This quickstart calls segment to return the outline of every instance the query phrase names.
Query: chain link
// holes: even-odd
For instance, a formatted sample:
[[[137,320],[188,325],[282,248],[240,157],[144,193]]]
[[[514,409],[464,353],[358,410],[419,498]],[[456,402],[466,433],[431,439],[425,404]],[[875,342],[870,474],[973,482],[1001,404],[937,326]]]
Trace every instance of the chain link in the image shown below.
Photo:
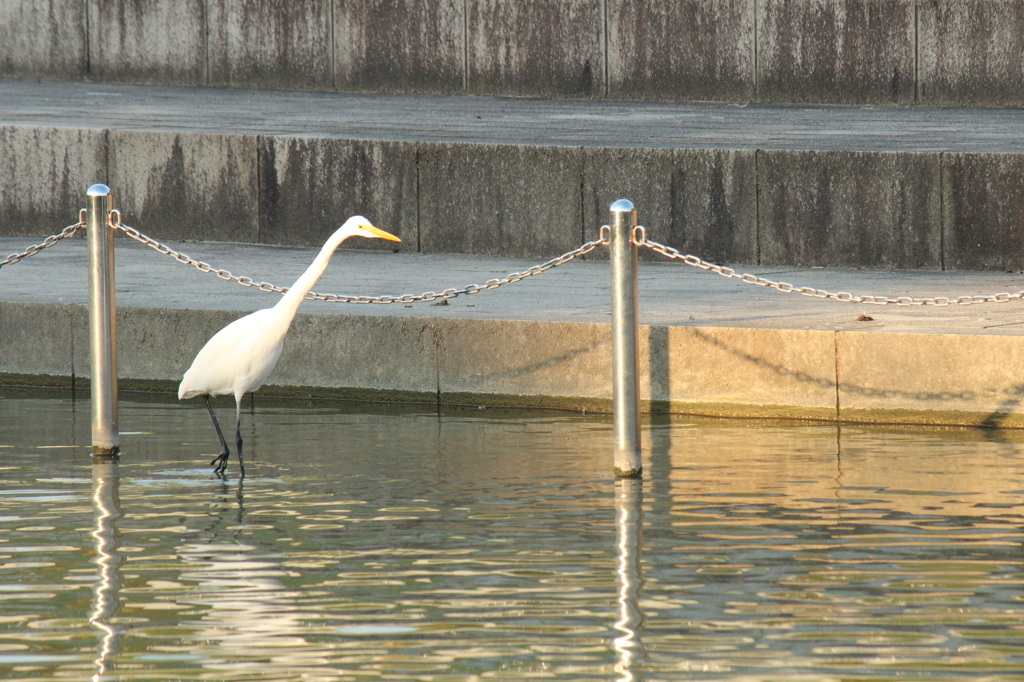
[[[454,298],[460,295],[470,295],[520,281],[566,263],[590,252],[605,242],[600,239],[584,244],[562,255],[523,271],[512,273],[502,278],[491,279],[482,284],[471,284],[459,289],[451,288],[438,292],[427,292],[417,295],[411,294],[371,296],[317,293],[310,291],[305,298],[309,300],[318,300],[335,303],[376,304],[409,303]],[[157,241],[128,226],[122,224],[118,212],[116,222],[110,221],[110,227],[120,230],[133,239],[184,264],[192,265],[201,271],[212,273],[222,280],[235,282],[246,287],[255,287],[263,291],[283,294],[288,291],[288,287],[279,287],[267,282],[256,282],[249,277],[237,276],[224,269],[217,269],[205,262],[196,260]]]
[[[714,264],[692,255],[683,254],[675,248],[664,245],[649,239],[643,226],[634,227],[633,241],[639,246],[644,246],[671,259],[680,260],[688,265],[717,274],[730,279],[739,279],[742,283],[771,288],[784,293],[793,293],[816,298],[876,305],[921,306],[933,306],[966,305],[982,303],[1005,302],[1012,300],[1024,299],[1024,291],[999,293],[986,295],[967,295],[955,297],[936,297],[918,298],[907,296],[893,297],[870,295],[860,296],[845,292],[831,292],[810,287],[800,287],[784,282],[775,281],[747,273],[737,273],[734,269]]]
[[[84,217],[85,213],[85,209],[81,209],[79,222],[66,227],[59,233],[48,237],[41,243],[30,246],[23,252],[9,255],[6,259],[0,262],[0,269],[4,266],[16,263],[23,259],[34,255],[46,248],[53,246],[61,240],[72,236],[80,229],[86,226]]]

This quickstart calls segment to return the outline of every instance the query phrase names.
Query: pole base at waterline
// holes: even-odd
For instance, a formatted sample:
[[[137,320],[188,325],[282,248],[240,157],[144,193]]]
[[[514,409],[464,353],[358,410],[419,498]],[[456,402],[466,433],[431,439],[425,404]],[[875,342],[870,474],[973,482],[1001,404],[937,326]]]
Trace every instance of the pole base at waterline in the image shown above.
[[[120,454],[118,446],[108,447],[93,445],[92,448],[92,456],[94,461],[102,461],[105,459],[113,459],[118,458]]]
[[[622,466],[616,465],[614,468],[614,475],[616,479],[638,479],[642,478],[642,466],[636,464],[635,468],[628,465]]]
[[[627,443],[622,445],[618,445],[614,448],[613,465],[615,477],[621,479],[638,479],[642,477],[642,455],[639,449],[633,443]]]

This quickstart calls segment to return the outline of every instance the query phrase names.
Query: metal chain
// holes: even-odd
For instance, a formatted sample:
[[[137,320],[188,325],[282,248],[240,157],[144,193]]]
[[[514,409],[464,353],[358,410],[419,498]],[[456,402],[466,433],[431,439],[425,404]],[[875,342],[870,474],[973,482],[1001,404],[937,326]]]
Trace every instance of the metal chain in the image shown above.
[[[955,297],[933,297],[917,298],[908,296],[892,297],[876,295],[856,295],[845,292],[831,292],[810,287],[798,287],[787,282],[775,281],[748,273],[737,273],[734,269],[712,263],[649,239],[643,226],[636,226],[633,231],[633,240],[637,245],[646,247],[670,259],[679,260],[688,265],[749,284],[774,289],[783,293],[793,293],[816,298],[875,305],[932,306],[966,305],[984,303],[997,303],[1024,299],[1024,290],[983,295],[966,295]],[[609,225],[601,228],[600,238],[586,243],[566,253],[520,272],[514,272],[502,278],[489,279],[485,283],[418,294],[367,296],[308,292],[306,299],[342,303],[373,304],[407,303],[454,298],[461,295],[470,295],[520,281],[571,261],[594,250],[597,246],[609,244]],[[284,294],[289,289],[266,282],[257,282],[248,277],[235,275],[224,269],[219,269],[171,248],[129,226],[122,224],[120,211],[112,209],[108,218],[108,225],[113,229],[120,230],[133,239],[184,264],[192,265],[201,271],[215,274],[218,278],[263,291]],[[65,227],[60,233],[50,236],[20,253],[12,254],[0,263],[0,267],[16,263],[54,245],[63,239],[73,236],[78,230],[86,227],[86,209],[81,209],[79,222]]]
[[[6,259],[0,262],[0,269],[4,266],[16,263],[25,258],[35,255],[44,249],[52,246],[61,240],[74,235],[80,229],[86,226],[84,217],[85,213],[85,209],[80,210],[80,219],[78,223],[66,227],[59,233],[48,237],[41,243],[30,246],[23,252],[9,255]]]
[[[497,288],[509,283],[516,283],[526,278],[540,274],[550,269],[564,264],[593,250],[604,242],[600,240],[594,240],[544,263],[533,266],[521,272],[514,272],[502,278],[492,278],[481,284],[469,284],[460,289],[451,288],[438,292],[427,292],[418,295],[408,294],[397,296],[352,296],[348,295],[309,293],[307,299],[347,303],[374,304],[408,303],[422,301],[433,301],[439,299],[451,299],[463,294],[470,295]]]
[[[263,291],[285,293],[288,288],[282,288],[266,282],[256,282],[250,278],[236,276],[224,269],[218,269],[203,261],[196,260],[181,252],[175,250],[120,222],[120,213],[115,209],[111,211],[111,215],[117,214],[117,222],[111,220],[109,224],[112,228],[120,230],[133,239],[165,255],[169,255],[180,263],[192,265],[202,272],[213,273],[219,278],[226,281],[235,281],[244,287],[255,287]]]
[[[305,299],[340,303],[377,304],[406,303],[454,298],[460,295],[470,295],[519,281],[542,273],[588,253],[608,241],[599,239],[584,244],[562,255],[521,272],[512,273],[504,277],[487,280],[484,284],[471,284],[459,289],[452,288],[439,292],[427,292],[416,295],[412,294],[371,296],[317,293],[310,291]],[[123,232],[133,239],[184,264],[192,265],[203,272],[209,272],[226,281],[234,281],[245,287],[255,287],[263,291],[285,294],[288,287],[279,287],[267,282],[256,282],[249,277],[237,276],[224,269],[217,269],[205,262],[196,260],[157,241],[128,226],[122,224],[119,211],[115,209],[111,211],[110,226]]]
[[[696,256],[683,254],[677,250],[649,239],[643,226],[634,227],[633,240],[638,246],[644,246],[671,259],[681,260],[688,265],[712,272],[730,279],[738,279],[744,283],[771,288],[784,293],[795,293],[806,296],[848,302],[878,305],[923,306],[934,306],[943,307],[953,304],[964,305],[999,302],[1024,299],[1024,290],[1012,293],[1007,292],[985,295],[966,295],[953,298],[947,297],[916,298],[908,296],[894,297],[867,295],[860,296],[845,292],[834,293],[810,287],[800,287],[784,282],[778,282],[754,275],[737,273],[734,269],[714,264],[703,260]]]

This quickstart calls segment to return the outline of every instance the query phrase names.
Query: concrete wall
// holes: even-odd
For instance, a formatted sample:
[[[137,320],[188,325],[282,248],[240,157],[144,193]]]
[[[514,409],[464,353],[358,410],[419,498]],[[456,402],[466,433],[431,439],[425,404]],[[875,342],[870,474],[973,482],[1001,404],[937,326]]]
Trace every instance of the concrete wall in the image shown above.
[[[1005,371],[1024,362],[1024,337],[995,335],[724,328],[691,325],[640,327],[639,380],[643,410],[726,416],[790,418],[898,423],[1024,426],[1023,386],[1013,372]],[[316,396],[455,404],[610,409],[610,325],[587,323],[485,320],[298,313],[279,364],[261,395]],[[88,313],[85,305],[0,302],[0,383],[86,387],[89,374]],[[121,389],[175,390],[183,369],[211,334],[239,314],[225,311],[136,308],[118,308],[118,370]]]
[[[1024,106],[1024,0],[678,0],[670,3],[629,0],[312,0],[285,3],[255,0],[9,0],[0,5],[0,75],[13,77],[303,89],[594,98]]]
[[[106,132],[95,130],[0,126],[0,231],[7,234],[55,234],[64,226],[78,222],[78,210],[85,206],[85,190],[94,182],[106,182]]]
[[[745,264],[856,267],[896,269],[1024,270],[1024,154],[594,148],[368,141],[322,138],[0,126],[0,234],[48,235],[77,220],[87,186],[97,181],[109,183],[126,223],[160,240],[225,241],[312,246],[348,216],[359,211],[402,238],[402,250],[550,259],[596,237],[614,199],[631,198],[652,239],[712,261]],[[393,248],[391,243],[366,242],[366,248]]]

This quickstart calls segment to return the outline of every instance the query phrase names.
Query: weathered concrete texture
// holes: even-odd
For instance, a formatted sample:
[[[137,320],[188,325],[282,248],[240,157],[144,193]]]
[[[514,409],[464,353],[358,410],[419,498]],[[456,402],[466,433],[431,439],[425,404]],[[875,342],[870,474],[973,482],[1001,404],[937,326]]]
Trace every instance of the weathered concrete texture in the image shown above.
[[[982,106],[1024,106],[1024,0],[677,0],[668,4],[628,0],[313,0],[285,3],[268,0],[41,0],[8,0],[0,5],[0,75],[28,78],[61,78],[170,84],[246,86],[380,92],[455,93],[545,97],[847,103],[922,103]]]
[[[882,421],[909,423],[965,423],[992,426],[1024,426],[1024,381],[1015,369],[1024,365],[1024,337],[970,336],[951,334],[903,334],[842,332],[837,339],[840,417],[847,420]]]
[[[652,239],[687,253],[701,254],[703,258],[718,262],[757,262],[755,151],[749,150],[616,149],[584,150],[584,220],[587,240],[597,238],[599,226],[608,222],[611,202],[628,196],[638,209],[640,223],[650,227],[649,234]],[[641,258],[661,258],[645,250]]]
[[[85,206],[85,189],[96,182],[106,182],[106,132],[101,130],[21,127],[0,126],[0,232],[47,235],[57,232],[64,226],[78,222],[78,210]]]
[[[657,225],[658,241],[671,237],[663,231],[673,224],[673,176],[677,161],[677,151],[670,149],[583,149],[583,213],[584,237],[586,241],[598,239],[600,227],[610,221],[609,207],[616,200],[627,196],[637,209],[639,222],[646,225]],[[600,249],[587,258],[607,258],[606,250]],[[653,256],[648,251],[639,255],[646,259]]]
[[[758,151],[760,264],[805,264],[818,266],[875,267],[898,269],[942,268],[940,181],[940,155],[934,154],[861,153]]]
[[[209,85],[329,90],[332,86],[331,31],[331,9],[328,1],[282,3],[274,0],[222,0],[208,3]]]
[[[749,150],[679,150],[672,177],[671,194],[673,218],[667,244],[688,253],[706,254],[705,259],[720,262],[753,263],[757,260],[758,242],[756,225],[758,180],[756,174],[756,152]]]
[[[456,403],[483,401],[490,404],[514,405],[518,404],[578,406],[607,401],[611,394],[611,346],[608,326],[582,323],[551,323],[528,321],[468,320],[445,320],[438,322],[438,390],[442,401]]]
[[[1020,270],[1024,265],[1024,157],[1017,155],[979,154],[945,154],[943,158],[943,184],[945,268],[962,270],[981,269]]]
[[[71,79],[80,79],[86,77],[87,59],[86,20],[85,5],[79,0],[7,0],[0,4],[0,52],[0,76],[9,77]]]
[[[388,396],[433,401],[437,400],[437,371],[434,320],[428,318],[317,314],[304,314],[297,317],[286,341],[281,360],[269,382],[279,386],[311,386],[344,390],[347,396]]]
[[[258,242],[256,156],[256,136],[131,131],[109,131],[109,175],[115,207],[121,209],[127,223],[156,238],[187,240]]]
[[[559,2],[524,2],[520,0],[468,0],[467,21],[467,92],[471,94],[488,94],[510,96],[565,96],[586,98],[603,96],[605,78],[602,53],[603,33],[601,0],[563,0]]]
[[[608,32],[608,97],[681,100],[749,100],[755,98],[754,57],[754,0],[684,0],[667,3],[654,3],[641,0],[607,0]]]
[[[582,222],[580,199],[582,168],[581,150],[572,148],[488,145],[458,145],[436,144],[422,150],[419,163],[420,210],[420,250],[425,253],[460,253],[501,255],[519,257],[547,257],[563,253],[580,245]]]
[[[322,138],[260,137],[259,158],[260,239],[262,243],[317,246],[350,215],[363,214],[377,226],[403,239],[402,245],[378,240],[352,239],[345,248],[357,248],[418,250],[417,220],[416,149],[415,144]]]
[[[1024,106],[1024,2],[1001,0],[930,0],[919,4],[919,68],[919,98],[922,103],[937,104],[966,104],[974,106]]]
[[[464,0],[334,0],[335,52],[335,87],[340,90],[379,92],[409,92],[439,94],[462,93],[464,88]]]
[[[911,0],[765,0],[758,4],[758,36],[757,81],[758,99],[764,101],[792,101],[913,103],[915,94],[915,2]]]
[[[0,306],[0,374],[33,375],[70,378],[88,369],[88,347],[86,344],[84,365],[74,363],[74,350],[77,337],[83,327],[88,336],[88,311],[85,306],[3,302]]]
[[[650,362],[644,364],[652,389],[651,398],[666,403],[671,411],[734,416],[766,416],[823,419],[836,419],[835,346],[834,331],[720,328],[708,327],[650,327],[649,332]]]
[[[89,48],[88,72],[90,79],[144,83],[181,84],[204,84],[207,80],[207,25],[204,0],[183,0],[172,2],[157,0],[88,0]]]

